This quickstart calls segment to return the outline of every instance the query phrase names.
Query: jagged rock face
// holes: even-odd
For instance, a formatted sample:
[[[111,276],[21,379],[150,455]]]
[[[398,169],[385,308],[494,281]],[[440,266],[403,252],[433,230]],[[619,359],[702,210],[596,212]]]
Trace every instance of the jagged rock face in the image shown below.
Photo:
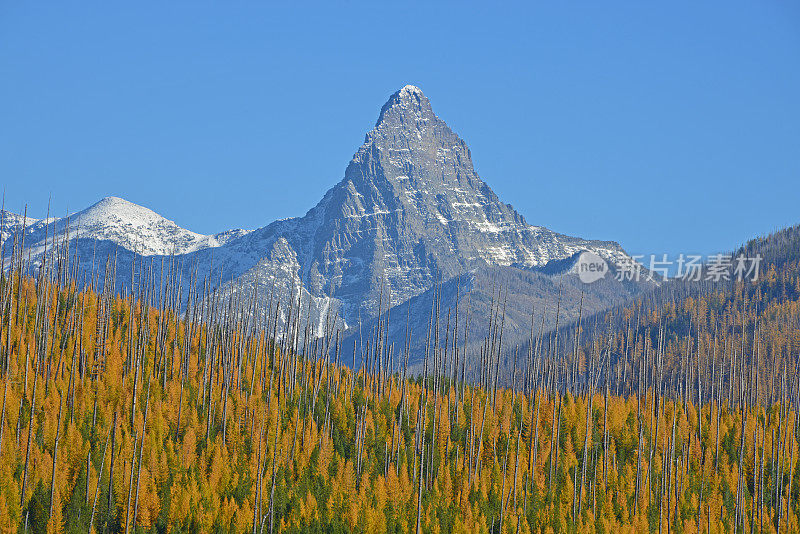
[[[233,293],[253,311],[256,319],[262,319],[266,325],[268,315],[278,309],[278,334],[284,334],[289,312],[308,319],[307,325],[315,336],[324,336],[328,324],[334,328],[343,327],[340,317],[338,301],[325,296],[315,296],[309,290],[307,285],[302,283],[300,266],[297,255],[285,239],[281,237],[274,241],[271,251],[253,266],[233,281],[224,285],[218,295],[224,303]]]
[[[319,203],[303,217],[278,221],[251,232],[236,230],[208,237],[185,230],[149,210],[120,199],[108,198],[71,218],[71,228],[81,227],[77,248],[83,265],[93,264],[96,251],[114,251],[118,247],[142,257],[175,254],[185,270],[184,281],[196,272],[200,283],[206,275],[214,283],[225,279],[223,293],[254,285],[265,299],[278,273],[290,273],[316,301],[318,309],[338,308],[349,325],[376,313],[379,306],[396,305],[430,289],[436,283],[485,266],[536,267],[587,249],[615,263],[627,255],[614,242],[590,241],[561,235],[541,227],[531,226],[511,206],[500,201],[475,172],[468,146],[433,112],[430,102],[419,88],[409,85],[392,95],[380,111],[379,119],[348,165],[343,180],[328,191]],[[65,231],[66,219],[38,221],[27,230],[31,251],[41,251],[45,236]],[[5,238],[19,225],[19,217],[6,216],[2,221]],[[118,269],[118,284],[126,284],[127,270]]]
[[[608,242],[591,242],[560,235],[543,228],[530,226],[512,207],[502,202],[474,171],[469,147],[432,110],[430,103],[419,88],[407,86],[391,96],[382,109],[375,128],[370,132],[346,169],[345,176],[286,236],[292,246],[308,253],[303,271],[311,276],[319,273],[324,281],[316,290],[341,299],[345,315],[352,322],[359,311],[368,316],[376,311],[384,279],[390,290],[392,304],[400,303],[427,290],[435,283],[483,265],[507,265],[534,266],[568,256],[581,249],[592,249],[608,259],[625,255],[617,244]]]

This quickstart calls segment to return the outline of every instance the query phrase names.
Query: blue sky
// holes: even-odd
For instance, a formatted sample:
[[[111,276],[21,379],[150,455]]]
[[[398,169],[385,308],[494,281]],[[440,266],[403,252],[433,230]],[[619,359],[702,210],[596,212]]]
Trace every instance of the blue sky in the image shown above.
[[[185,227],[203,233],[262,226],[276,219],[304,214],[337,181],[389,95],[407,83],[421,86],[438,114],[470,145],[477,173],[532,223],[582,237],[618,240],[630,253],[711,253],[800,220],[800,9],[794,1],[766,2],[572,2],[546,7],[523,4],[490,7],[466,3],[329,2],[325,4],[249,2],[3,3],[0,8],[0,171],[8,209],[44,214],[49,196],[56,214],[83,208],[104,196],[117,195],[147,206]]]

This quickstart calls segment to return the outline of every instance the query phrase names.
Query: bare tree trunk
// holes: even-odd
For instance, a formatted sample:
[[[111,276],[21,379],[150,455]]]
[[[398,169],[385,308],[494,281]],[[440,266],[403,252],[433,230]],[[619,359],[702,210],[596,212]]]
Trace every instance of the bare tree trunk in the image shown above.
[[[2,411],[2,415],[0,415],[0,458],[2,458],[2,446],[4,434],[4,427],[6,411],[6,405],[8,388],[8,384],[10,381],[10,377],[7,371],[4,381],[4,389]]]
[[[138,512],[139,492],[142,460],[145,437],[146,437],[146,427],[149,405],[150,381],[148,377],[148,383],[143,424],[140,441],[139,454],[134,505],[134,513],[132,523],[132,527],[135,531]]]
[[[136,456],[137,444],[136,440],[137,436],[135,429],[133,432],[133,452],[130,472],[129,489],[126,508],[126,513],[125,528],[124,533],[127,534],[129,530],[130,514],[131,505],[131,501],[133,493],[133,487],[134,471],[136,463]]]
[[[108,502],[108,515],[110,517],[113,503],[113,477],[115,461],[116,439],[117,413],[115,410],[112,424],[111,437],[111,446],[110,469],[109,479]],[[108,523],[109,517],[107,517],[106,524]]]
[[[30,411],[29,426],[27,443],[23,475],[20,506],[23,507],[24,505],[30,454],[30,450],[33,431],[36,396],[39,372],[39,359],[37,354],[36,359],[36,365],[34,375],[34,381],[31,405]]]
[[[270,495],[269,513],[270,517],[270,534],[273,534],[274,520],[274,499],[276,484],[276,469],[277,447],[278,441],[279,419],[279,415],[276,419],[275,436],[273,450],[272,483]]]
[[[92,532],[93,520],[95,514],[96,506],[100,491],[101,484],[104,465],[106,453],[111,435],[113,431],[113,426],[109,431],[105,444],[102,458],[100,468],[98,472],[98,478],[97,485],[93,502],[89,525],[88,530],[89,534]],[[88,479],[88,472],[87,477]]]
[[[60,430],[62,421],[63,397],[60,401],[59,413],[56,434],[54,443],[54,447],[52,469],[51,480],[50,503],[48,517],[52,517],[55,488],[58,446],[60,435]]]
[[[421,523],[422,501],[422,488],[423,484],[422,475],[422,468],[424,461],[425,444],[424,431],[424,415],[423,418],[421,440],[421,447],[419,467],[420,472],[418,478],[418,491],[417,512],[416,533],[421,534]]]

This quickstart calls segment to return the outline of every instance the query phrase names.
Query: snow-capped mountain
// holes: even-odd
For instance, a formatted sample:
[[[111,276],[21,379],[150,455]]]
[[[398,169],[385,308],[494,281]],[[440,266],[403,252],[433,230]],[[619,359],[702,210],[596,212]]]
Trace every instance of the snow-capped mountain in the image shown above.
[[[473,268],[488,265],[536,267],[586,249],[616,263],[627,256],[618,244],[608,241],[591,241],[562,235],[545,228],[531,225],[509,205],[500,201],[491,188],[476,175],[467,145],[433,111],[429,101],[418,87],[406,86],[391,96],[381,110],[378,120],[349,164],[343,180],[333,187],[304,217],[279,221],[232,241],[226,247],[226,258],[238,261],[249,256],[248,263],[256,263],[282,237],[297,254],[302,279],[313,295],[333,297],[340,301],[345,319],[352,324],[360,316],[370,316],[375,312],[382,285],[390,290],[392,304],[400,303],[431,288],[436,282],[447,280]],[[226,268],[229,273],[238,271],[239,263]]]
[[[32,248],[34,257],[38,248],[44,248],[46,238],[52,239],[54,235],[62,235],[67,232],[76,239],[80,238],[101,241],[110,241],[118,246],[143,256],[166,255],[181,255],[201,249],[221,246],[232,238],[246,234],[245,230],[234,230],[215,235],[202,235],[182,228],[173,222],[147,208],[138,205],[118,197],[106,197],[91,206],[68,217],[40,220],[28,218],[24,222],[21,216],[6,211],[3,215],[3,240],[26,223],[26,240]]]
[[[618,244],[611,241],[593,241],[562,235],[543,227],[530,225],[511,205],[503,203],[474,170],[469,147],[434,112],[428,99],[419,88],[409,85],[394,93],[381,109],[378,120],[346,168],[343,180],[326,192],[318,204],[301,217],[278,221],[253,231],[234,230],[209,237],[186,230],[150,210],[118,198],[108,198],[68,218],[29,222],[25,238],[34,262],[44,249],[45,239],[69,230],[84,266],[94,265],[95,260],[115,251],[124,263],[126,257],[175,255],[187,271],[219,281],[215,273],[222,268],[225,291],[257,287],[264,298],[280,278],[292,279],[284,289],[301,285],[320,310],[335,307],[349,324],[376,314],[379,295],[388,288],[392,306],[430,290],[438,282],[447,281],[466,272],[488,266],[535,268],[586,250],[597,254],[614,264],[629,258]],[[21,217],[4,213],[1,233],[5,240],[21,227]],[[124,267],[117,269],[118,284],[129,282],[130,273]]]

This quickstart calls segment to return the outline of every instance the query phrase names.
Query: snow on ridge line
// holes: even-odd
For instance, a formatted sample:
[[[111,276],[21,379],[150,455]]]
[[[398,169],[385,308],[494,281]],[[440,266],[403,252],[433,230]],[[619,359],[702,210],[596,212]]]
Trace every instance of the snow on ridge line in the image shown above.
[[[109,196],[84,209],[65,217],[40,220],[28,216],[26,227],[30,248],[35,251],[40,241],[42,245],[45,238],[52,239],[54,232],[63,236],[68,228],[70,239],[81,238],[111,241],[120,246],[143,256],[178,254],[185,254],[204,249],[219,247],[250,232],[242,229],[233,229],[212,235],[205,235],[185,229],[150,209],[119,197]],[[3,241],[22,227],[20,215],[5,211],[0,222]]]

